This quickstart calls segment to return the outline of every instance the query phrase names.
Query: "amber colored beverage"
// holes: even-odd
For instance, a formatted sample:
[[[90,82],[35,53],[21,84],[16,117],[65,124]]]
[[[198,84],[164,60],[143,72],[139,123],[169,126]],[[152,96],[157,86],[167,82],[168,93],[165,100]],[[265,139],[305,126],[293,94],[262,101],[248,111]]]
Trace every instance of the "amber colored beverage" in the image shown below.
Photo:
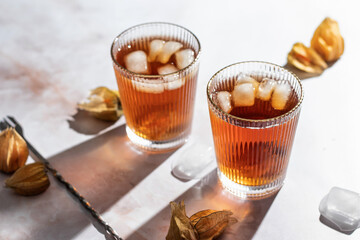
[[[217,137],[215,141],[216,149],[216,155],[220,171],[229,179],[239,184],[253,186],[260,186],[270,183],[274,181],[285,172],[288,162],[292,145],[294,138],[295,131],[288,135],[285,132],[297,125],[297,118],[294,118],[283,124],[269,128],[255,129],[239,127],[225,122],[210,111],[210,115],[214,136],[220,136],[223,131],[232,133],[226,138]],[[265,119],[272,114],[262,114],[261,110],[261,106],[269,103],[259,100],[255,101],[260,102],[250,110],[255,113],[255,119]],[[239,117],[241,116],[233,114],[245,110],[236,108],[230,114]],[[254,115],[250,114],[244,114],[240,117],[253,119]],[[274,134],[279,134],[281,138],[277,139],[273,138]],[[292,105],[294,106],[299,102],[295,99]],[[239,151],[232,152],[233,149],[237,149]],[[279,116],[274,113],[273,117]]]
[[[288,164],[293,143],[303,95],[300,82],[296,76],[282,68],[275,65],[258,62],[246,62],[232,65],[218,72],[210,81],[208,85],[208,94],[209,110],[218,168],[219,177],[224,187],[240,197],[250,198],[255,197],[264,197],[276,191],[282,186]],[[255,99],[255,105],[247,107],[234,107],[230,113],[224,113],[217,104],[216,93],[220,91],[232,91],[234,80],[239,73],[250,73],[273,78],[280,81],[284,78],[290,83],[292,91],[284,109],[277,110],[272,107],[269,101]],[[269,68],[262,67],[266,64]]]
[[[112,49],[112,54],[114,62],[114,68],[127,126],[127,134],[131,141],[138,145],[151,150],[160,150],[177,147],[185,142],[191,131],[191,126],[193,115],[193,108],[195,99],[196,87],[199,63],[200,44],[192,33],[185,29],[176,25],[163,23],[150,23],[133,27],[118,36],[115,40]],[[176,72],[164,75],[159,75],[157,69],[165,64],[154,62],[148,63],[149,70],[148,74],[138,74],[128,71],[125,66],[124,57],[133,51],[142,50],[149,55],[149,46],[152,39],[160,39],[166,41],[176,41],[183,44],[183,49],[192,49],[195,54],[195,61],[187,67]],[[166,64],[173,64],[175,65],[175,58],[173,55]]]
[[[131,80],[120,74],[116,73],[117,80],[120,94],[128,127],[133,130],[135,134],[145,139],[156,141],[165,141],[173,139],[179,136],[184,136],[190,133],[190,128],[193,115],[193,106],[195,98],[195,94],[197,79],[197,71],[192,74],[185,76],[180,80],[182,85],[173,89],[165,89],[160,83],[156,87],[156,83],[153,90],[147,85],[148,89],[136,88]],[[151,64],[151,69],[156,69],[160,63],[155,62]],[[121,59],[124,55],[121,51],[117,55],[117,59]],[[156,72],[156,70],[151,71]]]

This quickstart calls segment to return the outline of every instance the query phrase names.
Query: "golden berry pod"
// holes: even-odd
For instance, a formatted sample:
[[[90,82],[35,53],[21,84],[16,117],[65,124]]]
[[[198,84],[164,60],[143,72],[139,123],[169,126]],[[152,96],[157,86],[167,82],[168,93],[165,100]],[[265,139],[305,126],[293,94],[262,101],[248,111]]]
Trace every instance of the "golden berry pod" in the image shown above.
[[[49,187],[50,183],[44,164],[38,162],[36,163],[29,164],[20,168],[9,178],[5,182],[6,187],[12,188],[18,194],[25,196],[30,196],[39,194],[45,191]]]
[[[318,27],[315,32],[311,41],[311,47],[315,49],[323,58],[324,60],[328,62],[337,60],[343,54],[344,50],[344,40],[340,33],[339,25],[336,21],[328,17],[323,20],[323,21]]]
[[[326,63],[318,53],[313,49],[305,46],[304,44],[300,43],[295,43],[292,48],[292,49],[289,53],[287,58],[288,62],[297,68],[303,71],[311,73],[322,73],[328,66]]]
[[[170,205],[172,214],[169,229],[165,240],[210,240],[215,239],[223,233],[227,227],[237,222],[237,219],[231,216],[233,213],[227,210],[218,211],[209,209],[200,211],[194,214],[189,218],[186,214],[184,201],[179,202],[181,203],[171,202]]]
[[[93,116],[99,119],[109,121],[117,121],[122,114],[122,109],[120,100],[119,95],[117,91],[113,91],[105,87],[99,87],[92,90],[86,101],[78,104],[78,108],[85,111],[89,112]]]
[[[6,173],[10,173],[25,165],[25,163],[28,157],[29,153],[25,140],[18,134],[14,128],[8,128],[0,133],[0,170]]]

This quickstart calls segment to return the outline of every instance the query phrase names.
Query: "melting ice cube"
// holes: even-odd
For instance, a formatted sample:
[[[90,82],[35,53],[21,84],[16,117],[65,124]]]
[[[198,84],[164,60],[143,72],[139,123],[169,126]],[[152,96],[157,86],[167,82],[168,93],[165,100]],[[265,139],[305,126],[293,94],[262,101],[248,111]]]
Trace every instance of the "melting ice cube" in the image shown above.
[[[127,69],[133,72],[143,74],[147,74],[148,72],[148,66],[146,53],[143,51],[140,50],[132,52],[125,56],[125,65]]]
[[[235,83],[235,85],[237,85],[245,83],[249,83],[253,84],[253,88],[254,86],[255,90],[257,90],[259,86],[259,82],[253,78],[245,74],[240,74],[237,79]]]
[[[173,54],[179,50],[179,49],[183,47],[183,46],[181,43],[173,41],[169,41],[164,44],[164,45],[161,52],[159,54],[157,60],[162,63],[165,64],[168,62],[172,54]]]
[[[235,86],[233,91],[231,95],[235,106],[250,106],[254,105],[255,97],[255,90],[252,83],[244,83]]]
[[[171,157],[173,160],[171,164],[172,173],[178,178],[182,180],[201,179],[208,174],[208,173],[216,168],[216,164],[213,147],[206,144],[201,141],[191,140],[174,153]]]
[[[285,82],[286,83],[277,83],[274,89],[272,96],[271,103],[273,108],[279,110],[283,110],[285,107],[290,95],[292,90],[290,85],[289,84]]]
[[[156,94],[160,93],[164,91],[164,85],[162,81],[158,80],[141,80],[141,79],[138,81],[131,81],[133,86],[139,91],[148,93],[152,93]]]
[[[185,80],[183,79],[175,79],[177,80],[170,79],[170,76],[167,76],[165,79],[165,89],[169,90],[173,90],[179,88],[183,85],[185,84]]]
[[[162,75],[163,74],[167,74],[172,73],[178,71],[178,70],[174,65],[170,64],[167,64],[163,66],[158,68],[158,73]]]
[[[231,94],[229,92],[225,91],[221,91],[217,93],[217,99],[220,106],[223,111],[228,113],[232,110],[231,99]]]
[[[360,196],[358,193],[337,187],[333,187],[330,191],[322,200],[320,204],[319,209],[321,215],[339,227],[340,230],[345,231],[352,231],[356,229],[360,226]]]
[[[195,56],[194,51],[190,49],[186,49],[179,51],[175,53],[176,64],[179,69],[182,69],[186,67],[191,64],[194,60]]]
[[[165,43],[165,41],[156,39],[154,40],[152,40],[149,47],[150,48],[149,52],[148,61],[150,62],[154,62],[159,53],[161,52]]]
[[[174,74],[176,75],[164,76],[163,78],[165,82],[164,85],[165,89],[170,90],[176,89],[182,86],[185,82],[185,80],[179,77],[179,74]],[[173,65],[171,64],[167,64],[163,66],[158,68],[158,73],[161,74],[167,74],[175,72],[179,70]]]
[[[272,93],[276,85],[276,81],[272,79],[266,78],[264,78],[260,83],[257,93],[256,97],[264,101],[266,101],[270,100]]]

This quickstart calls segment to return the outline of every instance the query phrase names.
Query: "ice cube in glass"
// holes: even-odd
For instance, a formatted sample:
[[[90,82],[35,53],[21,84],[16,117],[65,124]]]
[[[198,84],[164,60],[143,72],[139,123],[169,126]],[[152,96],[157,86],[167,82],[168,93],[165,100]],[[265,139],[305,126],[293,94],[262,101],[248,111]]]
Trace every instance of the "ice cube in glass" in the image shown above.
[[[147,56],[145,52],[140,50],[129,53],[127,56],[125,56],[124,62],[125,60],[125,65],[127,69],[133,72],[141,74],[146,74],[148,73],[148,69]]]

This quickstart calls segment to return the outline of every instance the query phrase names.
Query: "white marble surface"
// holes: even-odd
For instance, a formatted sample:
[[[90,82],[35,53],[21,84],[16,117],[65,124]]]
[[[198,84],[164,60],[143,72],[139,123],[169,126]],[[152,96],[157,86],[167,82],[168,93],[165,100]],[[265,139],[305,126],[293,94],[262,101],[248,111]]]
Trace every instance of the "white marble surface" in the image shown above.
[[[240,221],[226,232],[225,239],[360,239],[360,230],[349,235],[335,231],[319,221],[318,203],[333,185],[360,192],[360,164],[358,151],[360,128],[358,121],[360,105],[359,96],[360,82],[357,78],[358,60],[360,53],[360,32],[357,25],[360,21],[356,1],[204,1],[139,1],[102,1],[84,0],[65,1],[53,0],[49,1],[1,0],[0,8],[0,117],[9,114],[15,116],[23,125],[27,137],[93,204],[122,237],[130,239],[162,239],[167,230],[169,218],[168,202],[173,200],[185,199],[190,214],[206,206],[214,208],[232,207]],[[276,197],[260,202],[251,203],[231,200],[219,190],[213,171],[201,181],[180,182],[170,174],[171,162],[182,156],[176,153],[149,155],[132,148],[126,138],[123,118],[113,125],[90,121],[86,116],[78,113],[76,123],[71,118],[76,112],[76,103],[85,97],[89,89],[102,85],[116,89],[116,84],[110,56],[110,45],[114,37],[123,30],[136,24],[152,21],[166,21],[185,26],[198,36],[202,45],[202,55],[199,76],[192,137],[196,141],[211,143],[211,134],[205,92],[206,83],[217,70],[232,63],[247,60],[262,60],[282,65],[286,64],[286,56],[293,43],[300,41],[308,44],[316,27],[327,15],[338,21],[345,40],[345,52],[341,59],[320,76],[303,80],[305,97],[285,185]],[[76,204],[54,180],[46,193],[35,197],[25,198],[14,195],[6,189],[0,189],[0,239],[103,239]],[[0,186],[8,175],[0,173]]]

